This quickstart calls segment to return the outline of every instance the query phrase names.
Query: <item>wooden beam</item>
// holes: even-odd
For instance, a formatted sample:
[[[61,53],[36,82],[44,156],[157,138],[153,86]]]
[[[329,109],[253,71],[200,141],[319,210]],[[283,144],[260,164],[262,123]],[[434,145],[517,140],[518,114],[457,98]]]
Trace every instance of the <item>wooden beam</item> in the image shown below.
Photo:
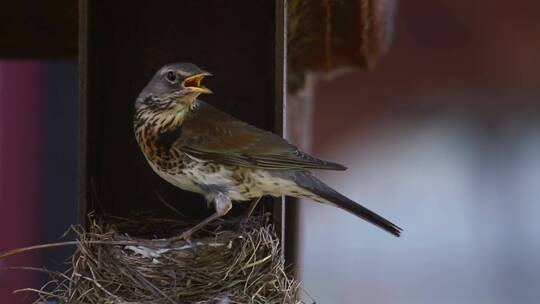
[[[0,57],[22,58],[26,57],[37,58],[75,58],[77,54],[77,1],[69,0],[41,1],[29,0],[20,0],[16,1],[2,1],[0,5]]]
[[[287,47],[287,35],[286,31],[287,27],[286,0],[277,0],[275,8],[275,71],[275,113],[274,132],[284,137],[286,128],[285,126],[286,122],[285,116],[287,101],[287,77],[287,63],[286,59]],[[293,244],[287,242],[285,229],[286,225],[286,215],[288,198],[283,197],[280,199],[274,199],[274,221],[276,228],[281,237],[283,246],[283,255],[287,251],[292,250]]]

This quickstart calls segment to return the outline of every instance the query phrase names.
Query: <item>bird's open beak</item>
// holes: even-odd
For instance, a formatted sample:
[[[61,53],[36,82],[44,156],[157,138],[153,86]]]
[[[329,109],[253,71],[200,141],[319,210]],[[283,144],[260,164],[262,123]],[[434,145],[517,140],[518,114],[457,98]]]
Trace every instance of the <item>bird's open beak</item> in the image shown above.
[[[212,76],[213,75],[207,72],[203,72],[186,78],[182,83],[182,88],[186,89],[192,92],[202,94],[211,94],[212,92],[211,90],[203,86],[201,86],[201,82],[203,78],[208,76]]]

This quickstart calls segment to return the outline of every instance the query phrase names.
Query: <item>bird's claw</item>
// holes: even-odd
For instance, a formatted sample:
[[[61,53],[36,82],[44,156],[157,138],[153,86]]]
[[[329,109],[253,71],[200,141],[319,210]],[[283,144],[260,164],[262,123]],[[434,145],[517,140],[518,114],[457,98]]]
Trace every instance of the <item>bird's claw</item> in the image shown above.
[[[185,241],[188,245],[192,245],[193,243],[191,240],[192,233],[189,230],[184,232],[178,236],[176,236],[170,239],[169,240],[170,243],[175,243],[181,241]]]
[[[183,239],[184,240],[188,243],[192,243],[191,241],[191,237],[192,235],[190,231],[189,230],[184,232],[180,235],[179,239]]]
[[[192,236],[192,232],[189,230],[184,232],[177,238],[179,239],[183,239],[193,252],[194,255],[197,255],[197,246],[196,242],[193,242],[191,238]]]

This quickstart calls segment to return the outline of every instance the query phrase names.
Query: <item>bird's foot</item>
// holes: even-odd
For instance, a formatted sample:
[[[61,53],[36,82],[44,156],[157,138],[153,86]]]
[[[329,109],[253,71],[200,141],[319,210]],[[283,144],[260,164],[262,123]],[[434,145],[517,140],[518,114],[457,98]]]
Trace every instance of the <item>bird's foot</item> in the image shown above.
[[[180,235],[172,237],[168,240],[171,242],[175,242],[184,241],[188,243],[190,243],[192,234],[190,230],[187,230],[180,234]]]
[[[178,236],[174,237],[170,239],[170,243],[175,243],[180,241],[184,241],[187,246],[188,244],[190,251],[191,249],[196,256],[197,253],[197,246],[196,242],[193,242],[191,238],[193,233],[192,229],[190,229],[183,232],[183,233]]]
[[[188,230],[184,232],[178,237],[181,239],[185,240],[187,244],[188,243],[191,244],[192,242],[191,240],[192,234],[191,230]]]

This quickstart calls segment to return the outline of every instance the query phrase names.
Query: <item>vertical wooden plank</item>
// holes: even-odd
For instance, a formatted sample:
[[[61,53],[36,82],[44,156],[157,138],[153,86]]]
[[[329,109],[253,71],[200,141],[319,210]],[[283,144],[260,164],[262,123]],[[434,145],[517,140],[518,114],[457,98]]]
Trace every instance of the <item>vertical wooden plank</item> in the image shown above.
[[[79,50],[78,62],[79,68],[79,150],[78,181],[78,222],[86,226],[86,218],[90,208],[88,204],[89,196],[88,175],[89,177],[88,166],[88,141],[90,140],[88,134],[88,115],[89,115],[87,98],[88,94],[87,89],[88,69],[87,65],[88,33],[88,0],[79,0],[79,22],[78,20],[79,30],[78,40]]]
[[[285,115],[286,125],[285,133],[288,140],[289,140],[301,149],[308,152],[312,149],[311,144],[312,140],[314,91],[315,80],[313,75],[306,75],[304,81],[303,87],[299,89],[294,88],[294,85],[288,84],[286,102],[287,110]],[[286,234],[286,244],[285,259],[289,265],[296,265],[297,257],[297,253],[296,246],[298,242],[298,224],[299,214],[298,214],[300,199],[289,198],[287,201],[286,215],[285,220],[287,229]],[[292,268],[293,273],[298,269]]]
[[[286,0],[277,0],[275,10],[275,115],[274,132],[282,136],[286,135],[284,133],[286,121],[285,119],[286,105],[286,43],[287,39],[286,26]],[[285,223],[287,204],[287,199],[283,197],[274,200],[274,223],[277,231],[281,238],[283,246],[283,254],[285,254],[285,245],[287,241],[285,231]]]

